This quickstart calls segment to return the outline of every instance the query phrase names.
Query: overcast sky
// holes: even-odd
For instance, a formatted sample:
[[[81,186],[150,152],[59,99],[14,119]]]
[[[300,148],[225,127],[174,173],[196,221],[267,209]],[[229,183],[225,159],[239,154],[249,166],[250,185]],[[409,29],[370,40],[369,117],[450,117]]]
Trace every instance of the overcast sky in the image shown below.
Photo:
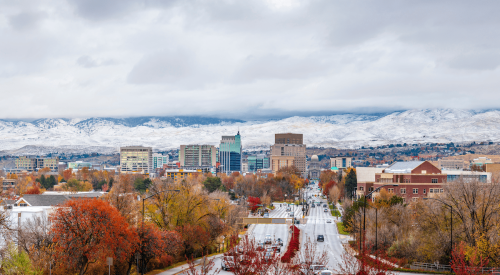
[[[200,115],[245,118],[272,116],[350,112],[362,113],[419,108],[500,108],[500,1],[362,1],[236,0],[232,1],[160,0],[0,0],[0,95],[2,99],[0,118],[179,115]]]

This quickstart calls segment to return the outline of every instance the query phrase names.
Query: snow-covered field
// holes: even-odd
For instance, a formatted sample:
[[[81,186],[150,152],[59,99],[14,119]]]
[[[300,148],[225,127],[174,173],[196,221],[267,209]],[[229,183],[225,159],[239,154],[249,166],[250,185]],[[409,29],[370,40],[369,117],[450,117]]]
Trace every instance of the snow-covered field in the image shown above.
[[[158,117],[118,119],[102,118],[78,119],[42,119],[31,122],[0,120],[0,154],[22,155],[27,154],[44,154],[52,152],[93,152],[108,153],[117,152],[120,146],[135,145],[151,146],[156,150],[161,150],[178,148],[182,144],[207,144],[218,145],[222,135],[233,135],[240,131],[244,150],[267,149],[274,143],[274,133],[292,132],[304,134],[304,142],[309,146],[348,148],[396,143],[487,141],[500,141],[500,110],[478,112],[467,110],[443,109],[432,110],[412,110],[380,115],[362,115],[352,114],[325,116],[293,117],[279,120],[253,121],[225,120],[199,117],[195,118],[183,117],[184,118]]]

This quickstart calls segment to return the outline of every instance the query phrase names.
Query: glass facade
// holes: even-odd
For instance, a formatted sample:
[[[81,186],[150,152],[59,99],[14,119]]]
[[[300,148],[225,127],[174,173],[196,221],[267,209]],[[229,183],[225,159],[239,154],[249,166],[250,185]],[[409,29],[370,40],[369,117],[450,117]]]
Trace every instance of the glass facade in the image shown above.
[[[219,151],[219,162],[221,166],[221,171],[225,173],[236,172],[240,172],[242,167],[242,152],[241,137],[239,132],[234,136],[223,136],[220,144]]]
[[[256,156],[248,156],[247,161],[248,159],[248,171],[252,172],[256,172],[258,170],[262,169],[266,169],[270,168],[270,159],[264,155],[258,155]]]

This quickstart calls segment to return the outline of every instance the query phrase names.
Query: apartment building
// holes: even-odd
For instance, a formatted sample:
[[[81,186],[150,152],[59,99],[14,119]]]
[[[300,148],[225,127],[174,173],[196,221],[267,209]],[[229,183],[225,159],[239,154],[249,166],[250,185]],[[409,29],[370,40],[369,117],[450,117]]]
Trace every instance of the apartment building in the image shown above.
[[[181,167],[187,166],[214,167],[216,166],[216,159],[217,151],[214,145],[181,145],[179,153],[179,159]]]
[[[22,156],[15,159],[15,162],[16,170],[21,171],[33,172],[36,171],[40,170],[44,168],[49,168],[51,171],[56,172],[58,171],[59,158],[40,158],[24,156]]]
[[[152,172],[153,163],[152,158],[152,147],[134,146],[128,146],[126,147],[120,147],[120,165],[121,173],[142,173],[144,174]]]

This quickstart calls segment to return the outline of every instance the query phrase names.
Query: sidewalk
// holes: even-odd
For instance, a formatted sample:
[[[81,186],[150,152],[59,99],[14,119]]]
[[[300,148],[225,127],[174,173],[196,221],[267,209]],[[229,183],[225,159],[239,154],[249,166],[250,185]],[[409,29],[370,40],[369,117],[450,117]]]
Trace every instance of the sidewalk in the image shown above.
[[[160,273],[157,274],[159,275],[168,275],[181,274],[189,268],[189,265],[187,264],[183,264],[185,265],[178,266],[176,267]],[[211,256],[206,259],[214,259],[221,256],[223,254],[216,254],[218,255]],[[194,261],[196,265],[199,265],[201,263],[202,259],[203,258],[201,258]]]

